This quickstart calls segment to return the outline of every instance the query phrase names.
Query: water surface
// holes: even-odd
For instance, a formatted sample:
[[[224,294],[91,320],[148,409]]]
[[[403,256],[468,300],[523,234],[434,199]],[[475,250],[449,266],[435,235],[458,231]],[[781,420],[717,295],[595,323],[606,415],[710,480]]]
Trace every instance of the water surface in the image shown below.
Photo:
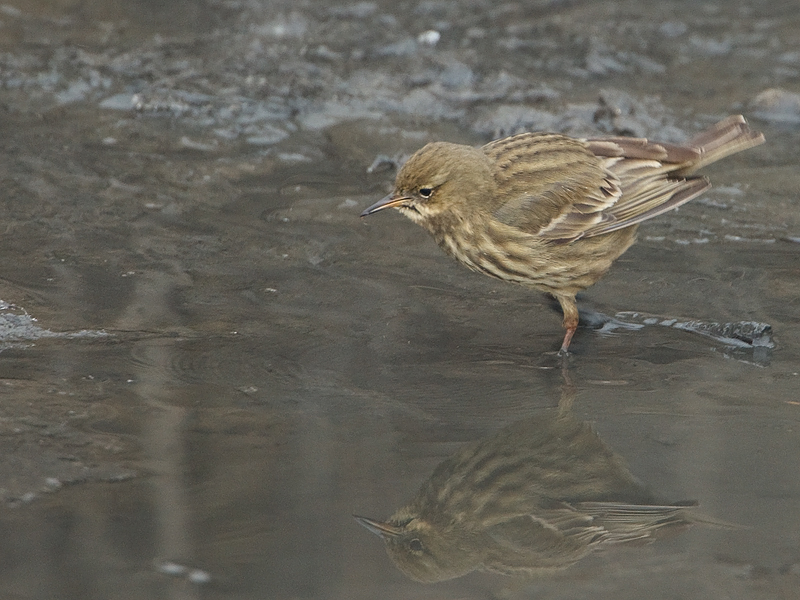
[[[794,598],[800,581],[800,420],[799,267],[800,15],[795,3],[587,2],[489,3],[173,2],[167,11],[147,2],[43,2],[6,2],[0,15],[0,176],[3,180],[0,351],[0,499],[0,595],[6,598],[672,598],[677,597]],[[524,129],[554,129],[578,135],[629,134],[679,141],[726,115],[742,112],[769,143],[706,169],[716,187],[697,201],[641,227],[639,241],[581,300],[581,308],[613,316],[624,311],[703,323],[764,323],[772,327],[769,342],[754,348],[658,325],[604,332],[579,328],[566,369],[554,353],[561,340],[560,316],[544,296],[468,272],[445,257],[422,230],[395,213],[359,220],[358,213],[389,190],[397,162],[430,139],[477,144]],[[570,567],[529,579],[479,572],[431,585],[414,582],[393,566],[380,541],[352,520],[352,513],[383,519],[408,502],[437,466],[469,442],[488,438],[507,425],[553,413],[569,386],[575,386],[571,418],[589,424],[639,481],[664,503],[696,499],[703,514],[739,527],[695,526],[647,545],[603,547]]]

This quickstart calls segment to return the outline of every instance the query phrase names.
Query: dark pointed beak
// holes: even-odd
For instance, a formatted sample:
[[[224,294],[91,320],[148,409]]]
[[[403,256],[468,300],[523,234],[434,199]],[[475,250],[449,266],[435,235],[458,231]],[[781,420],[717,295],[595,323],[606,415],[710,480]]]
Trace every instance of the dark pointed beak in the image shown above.
[[[410,198],[402,195],[398,195],[395,193],[391,193],[363,211],[360,216],[363,217],[388,208],[401,206],[408,202]]]
[[[398,536],[402,532],[401,528],[387,523],[356,515],[353,515],[357,522],[373,533],[383,538],[394,537]]]

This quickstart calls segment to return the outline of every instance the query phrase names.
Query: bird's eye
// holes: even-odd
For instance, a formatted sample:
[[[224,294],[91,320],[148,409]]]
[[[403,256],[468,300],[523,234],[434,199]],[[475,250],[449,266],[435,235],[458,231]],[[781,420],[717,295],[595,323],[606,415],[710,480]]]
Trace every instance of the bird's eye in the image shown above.
[[[423,546],[420,540],[416,538],[410,540],[409,545],[410,550],[414,552],[422,552],[423,548]]]
[[[424,187],[419,189],[419,195],[424,198],[430,198],[433,192],[433,188],[428,187]]]

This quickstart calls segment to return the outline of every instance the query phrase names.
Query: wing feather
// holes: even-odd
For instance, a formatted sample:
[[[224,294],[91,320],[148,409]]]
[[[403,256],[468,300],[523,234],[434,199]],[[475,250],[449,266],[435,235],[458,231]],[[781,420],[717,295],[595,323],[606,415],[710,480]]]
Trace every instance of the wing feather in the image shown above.
[[[579,140],[556,134],[524,133],[487,144],[482,149],[495,164],[496,201],[502,202],[493,208],[493,216],[502,223],[523,232],[556,242],[566,243],[585,237],[597,236],[635,225],[682,205],[711,186],[706,178],[688,176],[702,166],[728,155],[764,143],[763,135],[750,129],[743,117],[737,115],[726,118],[683,145],[653,142],[643,138],[615,137]]]
[[[495,162],[495,181],[497,188],[497,198],[502,198],[502,204],[495,208],[493,215],[500,222],[528,233],[555,240],[572,240],[581,237],[586,229],[611,220],[604,212],[617,202],[622,193],[617,177],[602,165],[602,160],[589,151],[584,142],[561,135],[526,133],[493,142],[483,147],[483,151]]]

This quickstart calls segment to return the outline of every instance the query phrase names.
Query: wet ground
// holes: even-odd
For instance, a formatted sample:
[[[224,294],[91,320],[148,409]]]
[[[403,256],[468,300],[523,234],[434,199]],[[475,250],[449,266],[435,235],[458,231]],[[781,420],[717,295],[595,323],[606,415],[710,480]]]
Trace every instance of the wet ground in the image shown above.
[[[0,172],[2,182],[0,288],[0,595],[4,598],[797,598],[800,587],[800,259],[800,10],[795,2],[422,2],[91,1],[7,0],[0,8]],[[422,230],[395,213],[359,220],[359,212],[389,190],[398,163],[429,139],[476,143],[523,130],[555,129],[577,135],[626,134],[680,141],[728,114],[744,113],[769,142],[706,169],[716,187],[701,198],[640,228],[639,241],[581,301],[581,308],[633,326],[578,329],[566,370],[554,353],[561,339],[560,315],[542,295],[470,273],[445,257]],[[646,544],[605,546],[562,569],[520,577],[475,571],[441,583],[418,584],[395,567],[378,539],[352,519],[353,512],[382,520],[410,501],[436,468],[468,443],[494,439],[506,426],[551,418],[565,393],[574,396],[568,418],[592,427],[599,441],[657,502],[698,501],[701,514],[736,526],[696,525]],[[583,464],[577,449],[563,442],[557,451],[565,465]]]

